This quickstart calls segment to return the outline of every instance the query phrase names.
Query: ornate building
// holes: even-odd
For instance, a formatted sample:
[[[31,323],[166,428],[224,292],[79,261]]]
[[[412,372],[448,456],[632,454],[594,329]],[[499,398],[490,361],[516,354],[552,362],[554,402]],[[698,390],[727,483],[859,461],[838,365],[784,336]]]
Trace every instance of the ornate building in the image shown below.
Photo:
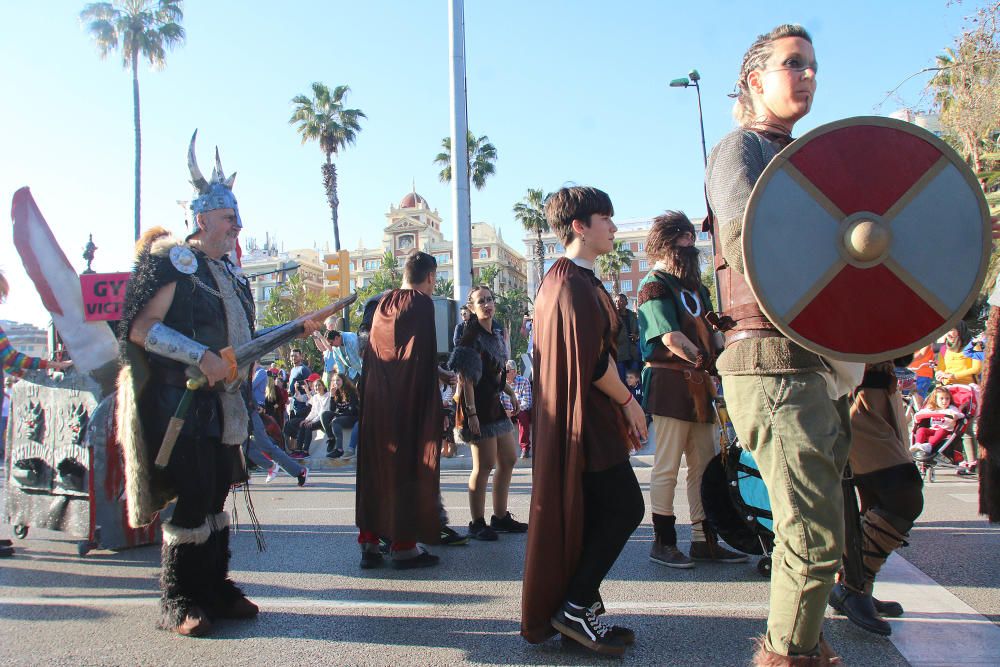
[[[242,267],[249,280],[256,307],[257,326],[261,328],[264,311],[273,290],[281,285],[296,273],[301,274],[307,290],[319,292],[323,291],[323,271],[326,267],[322,261],[322,251],[315,249],[303,249],[280,252],[274,244],[266,242],[263,247],[248,245],[242,256]]]
[[[360,243],[358,248],[350,251],[351,263],[352,288],[364,286],[381,265],[384,254],[391,251],[402,264],[406,255],[416,248],[434,256],[438,263],[438,281],[454,280],[453,243],[444,237],[441,228],[441,217],[436,209],[432,210],[426,200],[412,190],[402,198],[397,206],[390,206],[386,214],[387,224],[383,230],[383,245],[378,248],[364,248]],[[478,279],[481,271],[490,266],[499,266],[499,271],[493,287],[499,291],[506,291],[514,289],[527,290],[526,264],[524,257],[504,241],[501,233],[485,222],[472,223],[471,237],[474,278]]]
[[[642,218],[618,221],[614,221],[617,227],[616,240],[624,243],[634,255],[631,266],[622,271],[619,278],[621,292],[627,295],[630,303],[629,307],[635,310],[637,303],[637,292],[639,283],[651,268],[651,264],[645,253],[645,241],[652,223],[652,218]],[[537,237],[533,235],[524,236],[528,269],[528,293],[531,298],[538,290],[534,254]],[[562,256],[565,249],[554,233],[550,232],[542,235],[545,252],[544,268],[546,272],[558,258]],[[700,260],[704,271],[712,256],[711,236],[707,233],[698,231],[695,245],[701,250]],[[692,219],[695,229],[700,230],[704,218]],[[607,290],[611,291],[611,281],[601,277]]]

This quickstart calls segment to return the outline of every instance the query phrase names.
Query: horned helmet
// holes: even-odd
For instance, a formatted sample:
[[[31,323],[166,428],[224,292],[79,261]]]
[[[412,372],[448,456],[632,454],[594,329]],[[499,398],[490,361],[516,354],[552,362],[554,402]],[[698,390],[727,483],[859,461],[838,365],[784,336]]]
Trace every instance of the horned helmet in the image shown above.
[[[232,191],[236,174],[235,172],[227,178],[223,171],[217,146],[215,153],[215,164],[210,180],[206,180],[198,166],[195,151],[197,128],[190,141],[188,156],[188,165],[191,177],[191,182],[198,194],[190,203],[191,212],[195,215],[217,209],[232,208],[236,215],[237,226],[243,227],[236,199]]]

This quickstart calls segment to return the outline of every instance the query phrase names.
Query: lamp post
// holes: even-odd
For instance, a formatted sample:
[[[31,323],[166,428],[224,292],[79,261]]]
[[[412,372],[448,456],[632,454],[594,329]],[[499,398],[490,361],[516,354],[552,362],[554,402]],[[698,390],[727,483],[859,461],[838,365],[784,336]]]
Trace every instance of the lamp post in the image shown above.
[[[702,148],[703,152],[703,162],[707,168],[707,153],[703,120],[702,107],[699,82],[701,77],[699,73],[695,68],[689,72],[688,76],[672,80],[669,85],[671,87],[681,87],[686,88],[691,86],[695,87],[697,95]]]

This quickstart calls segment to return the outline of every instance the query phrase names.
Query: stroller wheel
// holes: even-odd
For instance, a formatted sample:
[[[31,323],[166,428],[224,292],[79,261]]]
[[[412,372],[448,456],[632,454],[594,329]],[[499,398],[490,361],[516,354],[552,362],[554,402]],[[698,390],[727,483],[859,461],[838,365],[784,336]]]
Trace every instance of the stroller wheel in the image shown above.
[[[764,577],[769,579],[771,575],[772,564],[770,556],[765,556],[758,561],[756,567],[759,574]]]

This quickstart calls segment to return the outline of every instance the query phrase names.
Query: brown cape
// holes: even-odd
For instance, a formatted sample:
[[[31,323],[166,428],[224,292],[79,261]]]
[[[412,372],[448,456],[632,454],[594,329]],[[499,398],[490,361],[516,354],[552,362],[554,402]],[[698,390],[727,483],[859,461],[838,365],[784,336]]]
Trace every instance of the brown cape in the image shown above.
[[[434,544],[440,541],[439,494],[439,464],[443,411],[438,383],[436,342],[433,303],[428,296],[413,290],[400,289],[385,294],[377,308],[363,360],[362,399],[359,433],[356,503],[356,523],[359,528],[400,541],[417,541]]]
[[[591,389],[598,360],[605,349],[613,350],[614,329],[611,324],[611,298],[581,269],[564,257],[556,262],[545,277],[535,301],[533,365],[534,370],[533,431],[533,481],[522,595],[521,635],[529,642],[539,643],[556,633],[549,621],[562,604],[570,577],[578,565],[582,540],[584,510],[582,476],[585,470],[602,469],[628,459],[624,422],[619,409],[602,393]],[[596,451],[596,443],[603,444],[604,451]]]
[[[978,468],[980,480],[979,513],[988,516],[989,521],[995,523],[1000,522],[1000,346],[997,338],[1000,334],[1000,309],[991,306],[986,332],[988,342],[984,367],[983,399],[976,429],[978,441],[984,451],[985,456],[979,461]]]

